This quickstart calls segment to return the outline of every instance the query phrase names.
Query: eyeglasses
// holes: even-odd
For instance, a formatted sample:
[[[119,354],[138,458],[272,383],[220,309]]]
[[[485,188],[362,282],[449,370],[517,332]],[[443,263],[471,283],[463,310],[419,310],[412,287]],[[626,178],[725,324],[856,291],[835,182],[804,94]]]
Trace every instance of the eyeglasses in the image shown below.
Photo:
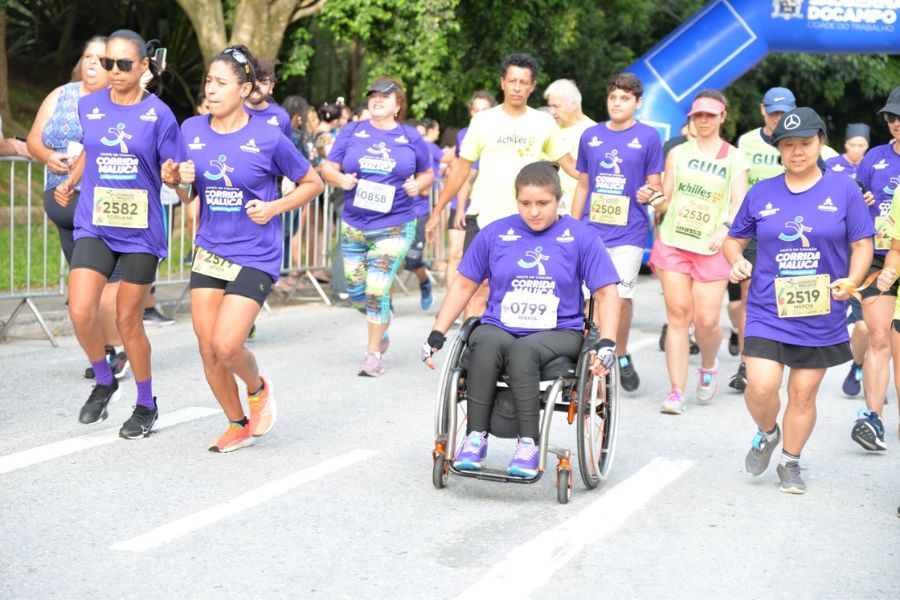
[[[114,59],[107,57],[102,57],[100,60],[101,66],[108,71],[112,71],[114,66],[123,72],[127,72],[131,71],[135,61],[128,59]]]
[[[886,112],[885,114],[884,112],[884,117],[885,121],[889,124],[892,124],[899,120],[900,120],[900,115],[895,114]]]
[[[248,60],[244,54],[241,51],[234,48],[228,48],[223,51],[223,54],[231,56],[237,63],[243,67],[246,74],[249,78],[251,72],[251,68]]]

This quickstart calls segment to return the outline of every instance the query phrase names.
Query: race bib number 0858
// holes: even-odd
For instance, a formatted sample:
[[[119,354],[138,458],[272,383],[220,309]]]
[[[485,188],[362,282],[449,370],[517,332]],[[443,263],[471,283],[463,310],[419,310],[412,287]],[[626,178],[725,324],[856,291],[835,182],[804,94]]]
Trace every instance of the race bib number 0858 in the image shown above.
[[[361,179],[358,181],[353,202],[354,206],[370,210],[381,213],[387,213],[391,210],[396,190],[394,186]]]

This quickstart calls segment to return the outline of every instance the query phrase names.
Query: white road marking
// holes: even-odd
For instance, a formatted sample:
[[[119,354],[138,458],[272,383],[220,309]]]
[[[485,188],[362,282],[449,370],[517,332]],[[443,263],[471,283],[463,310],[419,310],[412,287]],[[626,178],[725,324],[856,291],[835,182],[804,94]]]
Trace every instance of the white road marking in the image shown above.
[[[626,480],[607,491],[598,499],[572,517],[512,550],[507,557],[489,570],[480,580],[460,594],[457,598],[526,597],[549,582],[555,573],[585,547],[619,528],[629,516],[641,509],[654,495],[683,474],[693,465],[693,461],[656,458]]]
[[[222,504],[205,509],[159,527],[129,540],[112,545],[111,549],[123,551],[142,552],[175,540],[215,522],[249,509],[288,492],[294,488],[368,459],[379,453],[375,451],[359,449],[325,461],[259,487],[234,498]]]
[[[54,459],[87,449],[107,444],[121,440],[118,434],[120,427],[118,426],[67,439],[0,457],[0,474],[6,473]],[[154,431],[182,423],[216,414],[221,414],[221,410],[202,407],[191,407],[168,413],[163,413],[157,421],[154,427]]]

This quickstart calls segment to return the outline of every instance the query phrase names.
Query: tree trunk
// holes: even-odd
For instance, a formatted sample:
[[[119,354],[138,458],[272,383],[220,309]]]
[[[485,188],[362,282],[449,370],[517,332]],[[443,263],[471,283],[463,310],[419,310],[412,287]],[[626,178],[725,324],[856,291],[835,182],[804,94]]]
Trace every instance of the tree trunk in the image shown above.
[[[192,23],[205,64],[209,64],[214,56],[223,50],[226,46],[227,40],[223,8],[221,0],[177,0],[178,4],[182,7]]]
[[[11,120],[8,89],[8,71],[6,41],[6,2],[0,2],[0,116],[5,123],[9,123]]]
[[[278,56],[286,29],[291,22],[319,11],[324,5],[326,0],[238,0],[235,8],[233,29],[229,40],[226,32],[222,0],[176,0],[188,16],[194,28],[205,63],[211,62],[212,58],[229,44],[244,44],[259,58],[273,60]]]

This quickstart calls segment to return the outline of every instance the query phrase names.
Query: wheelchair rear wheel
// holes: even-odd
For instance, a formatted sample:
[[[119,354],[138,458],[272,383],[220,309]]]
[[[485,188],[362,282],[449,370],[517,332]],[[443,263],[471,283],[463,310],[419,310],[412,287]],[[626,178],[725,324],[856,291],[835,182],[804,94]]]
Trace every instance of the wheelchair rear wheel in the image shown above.
[[[576,391],[576,416],[578,460],[580,473],[585,486],[589,489],[595,488],[608,477],[615,454],[618,410],[618,364],[603,378],[595,377],[589,365],[589,353],[583,353],[579,360],[578,371],[579,375]]]

